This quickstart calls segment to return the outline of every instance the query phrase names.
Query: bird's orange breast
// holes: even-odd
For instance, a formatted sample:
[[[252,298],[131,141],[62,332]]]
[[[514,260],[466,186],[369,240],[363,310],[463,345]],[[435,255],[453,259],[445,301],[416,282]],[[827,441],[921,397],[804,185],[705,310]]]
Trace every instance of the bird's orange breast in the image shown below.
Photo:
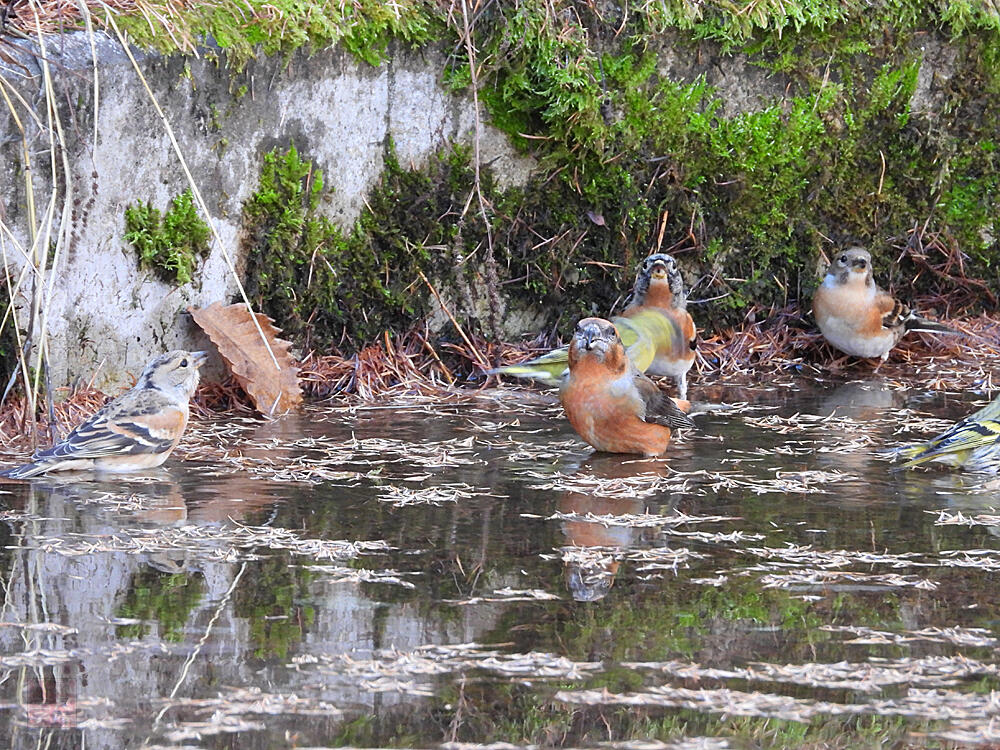
[[[645,455],[659,455],[667,448],[671,434],[670,429],[661,425],[645,422],[640,416],[641,403],[636,395],[612,393],[613,375],[599,363],[582,360],[573,370],[560,395],[568,419],[575,430],[585,441],[598,450],[617,453],[633,453]]]
[[[882,298],[888,295],[877,295],[873,290],[862,284],[843,284],[830,287],[824,283],[816,291],[813,301],[813,313],[821,327],[835,321],[862,336],[868,336],[880,334],[882,327],[883,303]]]

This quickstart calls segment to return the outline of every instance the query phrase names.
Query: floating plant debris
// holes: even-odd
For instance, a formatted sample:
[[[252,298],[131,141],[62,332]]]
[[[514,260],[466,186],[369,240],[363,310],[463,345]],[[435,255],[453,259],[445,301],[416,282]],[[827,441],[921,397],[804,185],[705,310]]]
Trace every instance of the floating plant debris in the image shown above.
[[[900,416],[914,411],[919,428],[931,427],[938,407],[923,394],[919,411],[906,405],[907,391],[893,384],[868,406],[850,404],[858,392],[789,395],[740,389],[737,407],[701,416],[705,427],[658,459],[599,456],[572,437],[550,395],[501,389],[477,396],[415,394],[398,403],[350,401],[265,423],[254,418],[198,419],[175,458],[157,474],[109,479],[96,475],[54,477],[10,485],[3,525],[5,613],[0,618],[0,670],[6,674],[6,716],[26,726],[138,738],[148,746],[193,747],[253,733],[274,746],[333,747],[362,725],[374,733],[358,745],[391,745],[383,723],[431,748],[480,735],[478,718],[506,728],[495,739],[517,746],[559,744],[564,738],[533,727],[580,726],[590,740],[565,735],[565,745],[659,750],[777,743],[775,717],[804,723],[789,735],[865,744],[858,716],[899,717],[882,730],[893,741],[989,741],[997,709],[987,692],[1000,677],[992,615],[998,603],[988,577],[1000,570],[999,518],[984,484],[945,472],[893,473],[880,450],[896,438]],[[698,736],[648,741],[633,706],[647,706],[671,720],[677,708],[697,712]],[[600,711],[577,711],[580,704],[607,705]]]

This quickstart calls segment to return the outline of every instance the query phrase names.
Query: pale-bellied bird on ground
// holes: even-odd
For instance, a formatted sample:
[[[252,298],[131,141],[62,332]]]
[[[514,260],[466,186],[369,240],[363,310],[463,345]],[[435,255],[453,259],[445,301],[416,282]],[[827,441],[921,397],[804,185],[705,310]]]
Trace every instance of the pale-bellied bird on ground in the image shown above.
[[[54,471],[85,470],[122,473],[139,471],[160,466],[177,445],[187,425],[189,414],[189,401],[199,382],[199,369],[208,356],[206,352],[173,351],[158,356],[147,364],[134,387],[105,406],[73,430],[63,441],[34,455],[30,463],[2,472],[0,476],[23,479]]]

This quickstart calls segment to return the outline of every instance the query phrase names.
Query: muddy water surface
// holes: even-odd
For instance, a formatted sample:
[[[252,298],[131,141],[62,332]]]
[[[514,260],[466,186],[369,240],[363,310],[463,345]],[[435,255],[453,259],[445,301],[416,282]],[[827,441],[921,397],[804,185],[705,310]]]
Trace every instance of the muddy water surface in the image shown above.
[[[506,743],[590,747],[609,742],[639,747],[936,746],[1000,739],[998,686],[1000,491],[981,478],[937,472],[892,473],[882,450],[935,431],[983,402],[973,394],[945,396],[901,390],[875,381],[817,388],[721,389],[694,394],[738,404],[732,411],[697,417],[703,430],[684,436],[661,461],[594,455],[575,437],[550,394],[496,390],[486,397],[382,405],[378,408],[317,407],[277,422],[199,423],[164,472],[124,480],[79,476],[1,485],[0,734],[15,748],[440,746],[444,743]]]

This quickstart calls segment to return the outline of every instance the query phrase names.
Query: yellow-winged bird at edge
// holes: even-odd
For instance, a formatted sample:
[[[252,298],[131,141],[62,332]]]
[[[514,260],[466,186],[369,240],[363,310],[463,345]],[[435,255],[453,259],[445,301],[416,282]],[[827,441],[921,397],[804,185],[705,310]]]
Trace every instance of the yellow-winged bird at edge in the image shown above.
[[[937,436],[926,442],[900,449],[896,455],[908,459],[901,468],[910,468],[930,462],[937,462],[975,472],[998,473],[1000,469],[1000,395],[984,408],[966,417]]]
[[[682,277],[672,256],[661,252],[646,257],[639,270],[630,300],[622,314],[611,319],[629,358],[640,372],[672,377],[678,384],[679,398],[687,399],[687,373],[694,361],[696,345],[696,328],[686,308],[686,294]],[[498,368],[487,373],[535,379],[549,385],[558,386],[568,373],[568,348],[562,347],[527,362]]]

